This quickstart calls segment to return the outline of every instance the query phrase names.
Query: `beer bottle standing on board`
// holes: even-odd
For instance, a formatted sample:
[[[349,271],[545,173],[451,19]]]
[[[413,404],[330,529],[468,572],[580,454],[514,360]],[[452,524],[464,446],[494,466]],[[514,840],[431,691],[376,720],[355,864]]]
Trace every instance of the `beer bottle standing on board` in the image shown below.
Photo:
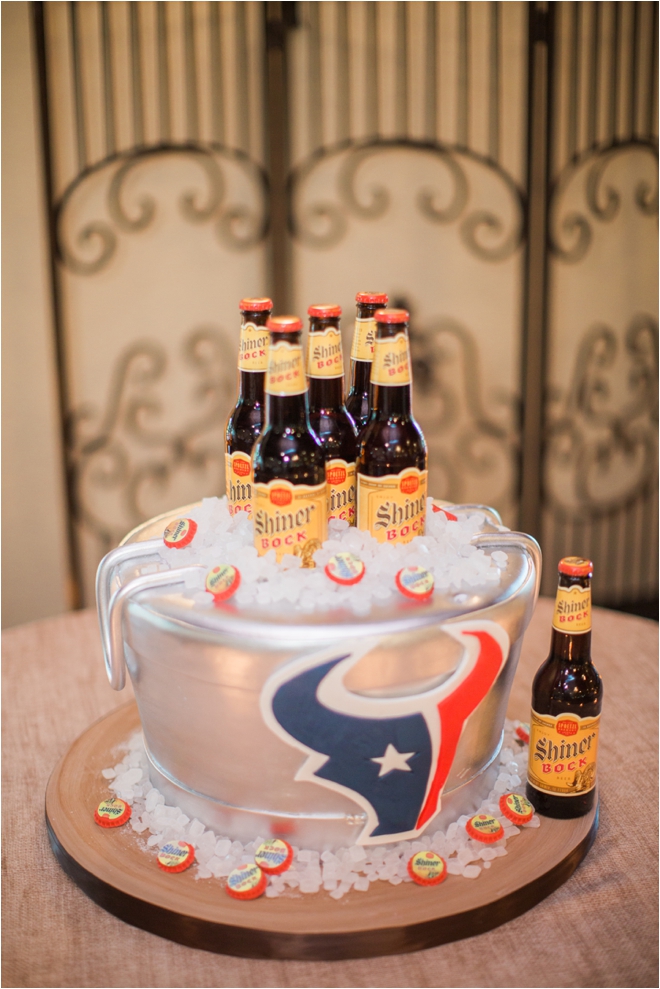
[[[339,323],[342,308],[338,305],[311,305],[308,310],[310,321],[308,340],[307,372],[309,381],[310,422],[325,451],[328,504],[328,519],[343,519],[351,525],[356,525],[356,473],[357,439],[355,426],[345,407],[343,394],[344,374],[342,344]]]
[[[351,353],[351,380],[350,387],[346,400],[346,407],[356,426],[359,438],[368,421],[370,412],[370,377],[376,327],[374,316],[375,311],[388,305],[388,296],[384,293],[358,292],[356,296],[357,311]]]
[[[533,683],[528,768],[527,796],[539,813],[552,818],[572,818],[584,815],[592,809],[596,795],[596,770],[599,726],[603,695],[602,681],[591,660],[591,582],[593,567],[590,561],[577,557],[567,557],[558,562],[559,580],[553,620],[550,654],[537,672]]]
[[[372,408],[369,420],[361,436],[357,465],[358,477],[358,527],[371,533],[380,543],[407,543],[415,537],[424,534],[427,490],[427,452],[424,437],[411,412],[411,364],[408,334],[408,311],[400,309],[379,309],[375,314],[377,327],[371,373]]]
[[[274,549],[278,563],[286,553],[302,556],[303,566],[314,567],[313,554],[327,537],[327,509],[324,449],[310,426],[307,383],[301,341],[302,321],[294,316],[272,317],[268,323],[270,338],[265,388],[265,420],[263,429],[253,449],[253,463],[255,495],[253,512],[255,545],[260,556]]]
[[[226,487],[229,511],[232,515],[239,511],[252,512],[252,478],[251,455],[254,444],[262,429],[264,418],[264,381],[267,369],[268,333],[266,325],[272,311],[272,301],[268,298],[245,298],[240,301],[241,322],[238,363],[239,377],[239,394],[236,404],[228,418],[225,435],[226,445]]]

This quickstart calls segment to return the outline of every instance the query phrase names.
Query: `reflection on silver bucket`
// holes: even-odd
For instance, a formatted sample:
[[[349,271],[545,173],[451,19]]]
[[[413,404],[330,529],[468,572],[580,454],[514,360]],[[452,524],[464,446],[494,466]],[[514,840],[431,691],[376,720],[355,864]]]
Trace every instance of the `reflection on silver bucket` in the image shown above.
[[[169,800],[216,831],[246,842],[257,836],[286,835],[301,846],[332,849],[340,845],[394,841],[436,829],[477,807],[492,787],[508,698],[525,630],[534,608],[540,576],[540,549],[529,536],[503,531],[496,513],[481,506],[465,506],[485,512],[490,523],[472,542],[485,551],[505,550],[509,558],[499,586],[459,595],[435,593],[432,603],[375,609],[362,621],[349,614],[284,616],[264,611],[196,610],[181,589],[192,568],[144,573],[163,563],[156,554],[167,521],[190,510],[189,506],[145,523],[102,561],[97,578],[97,596],[106,666],[112,687],[122,689],[127,666],[135,691],[149,760],[151,781]]]

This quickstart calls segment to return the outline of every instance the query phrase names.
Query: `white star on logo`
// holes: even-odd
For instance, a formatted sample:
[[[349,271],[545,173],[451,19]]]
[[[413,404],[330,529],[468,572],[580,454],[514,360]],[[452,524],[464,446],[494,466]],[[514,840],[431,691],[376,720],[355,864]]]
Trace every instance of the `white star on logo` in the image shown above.
[[[411,771],[411,767],[407,763],[410,758],[417,753],[413,752],[405,753],[399,753],[391,743],[388,743],[384,756],[373,758],[370,760],[380,764],[379,778],[394,770]]]

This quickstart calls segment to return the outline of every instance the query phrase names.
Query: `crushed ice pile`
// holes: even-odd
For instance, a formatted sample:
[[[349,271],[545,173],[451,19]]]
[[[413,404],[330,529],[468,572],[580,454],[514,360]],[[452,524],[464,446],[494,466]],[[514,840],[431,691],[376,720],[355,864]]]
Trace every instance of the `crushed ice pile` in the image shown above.
[[[429,829],[428,837],[386,845],[344,847],[334,852],[303,849],[293,845],[294,858],[291,868],[282,875],[269,876],[265,896],[274,897],[290,892],[317,893],[322,888],[339,901],[350,889],[365,893],[373,881],[387,881],[393,885],[412,881],[407,870],[408,859],[419,851],[432,850],[446,859],[448,874],[475,880],[496,858],[507,856],[507,842],[521,831],[500,812],[499,797],[509,791],[524,792],[528,748],[514,734],[517,723],[507,720],[499,759],[500,771],[493,789],[476,813],[489,813],[498,819],[504,828],[504,837],[494,844],[484,844],[468,837],[465,827],[469,815],[461,816],[443,832]],[[142,735],[138,731],[127,743],[125,756],[119,764],[101,772],[114,794],[132,806],[132,816],[126,827],[140,835],[144,848],[161,848],[170,841],[184,840],[195,847],[195,878],[224,880],[238,865],[254,862],[254,852],[265,839],[260,835],[246,845],[208,830],[198,819],[191,820],[180,808],[166,805],[164,796],[149,782]],[[540,822],[536,814],[522,827],[539,828]]]
[[[204,499],[189,515],[199,527],[191,544],[181,549],[163,547],[159,554],[171,569],[200,564],[209,570],[220,564],[228,564],[240,570],[241,583],[230,602],[239,607],[273,607],[310,612],[319,609],[351,608],[355,614],[367,614],[374,605],[385,605],[402,599],[395,585],[395,574],[404,567],[420,566],[434,573],[435,591],[453,594],[460,603],[462,594],[478,587],[495,586],[500,582],[501,571],[507,567],[507,554],[501,550],[488,554],[471,543],[473,537],[484,530],[487,519],[483,513],[472,511],[458,514],[457,521],[449,520],[443,511],[434,511],[432,498],[428,500],[425,534],[404,545],[381,544],[367,532],[350,526],[344,520],[330,520],[329,537],[313,555],[316,568],[303,568],[300,555],[286,554],[278,565],[274,550],[259,558],[253,542],[253,524],[245,513],[229,514],[225,497]],[[323,568],[337,552],[353,552],[365,563],[366,573],[362,580],[353,586],[342,586],[327,578]],[[205,571],[194,570],[186,582],[186,594],[200,608],[213,608],[212,594],[204,590]]]

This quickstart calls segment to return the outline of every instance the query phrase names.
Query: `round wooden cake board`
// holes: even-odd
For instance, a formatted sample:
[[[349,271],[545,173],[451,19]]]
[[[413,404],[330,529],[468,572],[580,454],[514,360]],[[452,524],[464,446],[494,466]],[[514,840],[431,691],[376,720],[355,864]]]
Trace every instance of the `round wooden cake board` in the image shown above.
[[[117,917],[137,927],[188,946],[243,957],[317,960],[365,957],[414,951],[486,932],[528,910],[568,880],[593,843],[598,825],[597,807],[585,817],[565,821],[542,818],[541,829],[523,829],[508,845],[508,856],[496,859],[475,881],[451,875],[438,887],[374,882],[366,893],[352,890],[337,902],[322,890],[314,895],[291,891],[277,898],[239,902],[229,897],[218,879],[194,880],[194,869],[178,874],[166,874],[156,866],[156,849],[150,854],[130,826],[104,830],[94,823],[94,809],[109,792],[100,770],[120,759],[118,749],[139,726],[137,706],[130,702],[100,720],[79,737],[53,771],[46,792],[46,816],[51,845],[63,869],[90,898]]]

